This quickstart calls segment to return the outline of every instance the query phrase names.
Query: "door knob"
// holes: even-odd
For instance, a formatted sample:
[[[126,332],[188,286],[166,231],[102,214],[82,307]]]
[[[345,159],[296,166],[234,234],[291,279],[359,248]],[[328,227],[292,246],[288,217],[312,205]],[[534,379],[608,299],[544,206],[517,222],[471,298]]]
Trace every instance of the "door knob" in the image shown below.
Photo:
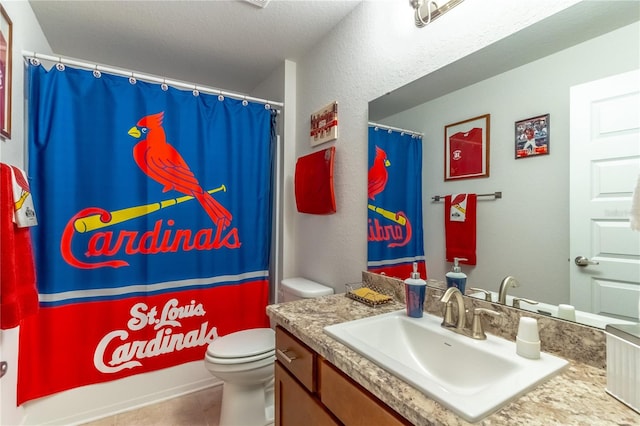
[[[598,261],[594,261],[587,258],[583,256],[579,256],[575,258],[575,263],[577,266],[584,267],[590,265],[598,265],[599,263]]]

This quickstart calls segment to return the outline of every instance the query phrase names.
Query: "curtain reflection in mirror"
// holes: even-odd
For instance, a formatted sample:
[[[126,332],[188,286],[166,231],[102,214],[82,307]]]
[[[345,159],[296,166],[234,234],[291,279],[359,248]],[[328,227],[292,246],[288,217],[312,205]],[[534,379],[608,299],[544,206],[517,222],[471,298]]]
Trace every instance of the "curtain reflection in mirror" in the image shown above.
[[[422,277],[426,277],[426,268],[424,252],[422,204],[422,134],[370,123],[368,133],[368,270],[374,272],[404,279],[410,276],[414,262],[418,262],[418,270]]]

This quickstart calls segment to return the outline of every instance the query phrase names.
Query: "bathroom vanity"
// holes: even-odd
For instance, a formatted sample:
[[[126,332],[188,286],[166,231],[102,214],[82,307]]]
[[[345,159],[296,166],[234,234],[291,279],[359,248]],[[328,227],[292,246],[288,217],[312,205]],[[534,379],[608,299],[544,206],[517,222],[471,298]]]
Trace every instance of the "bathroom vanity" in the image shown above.
[[[275,402],[276,424],[283,426],[294,426],[299,425],[382,424],[392,426],[410,425],[408,421],[389,409],[385,404],[332,365],[325,359],[279,325],[276,329],[276,342],[277,360],[275,364]]]
[[[402,380],[384,370],[327,335],[322,328],[326,326],[403,309],[405,304],[395,301],[389,304],[372,308],[348,298],[343,293],[317,299],[292,302],[268,306],[267,313],[277,325],[276,400],[276,425],[299,424],[365,424],[464,425],[469,423]],[[606,393],[606,371],[604,367],[604,346],[601,351],[590,348],[574,351],[575,357],[557,354],[569,360],[569,366],[562,372],[483,419],[492,425],[569,424],[640,424],[640,415]],[[541,335],[544,351],[558,347],[570,347],[582,338],[564,338],[564,343],[544,345],[544,340],[550,340],[544,333],[552,328],[541,324]],[[465,298],[467,303],[482,304],[486,302]],[[576,326],[559,320],[548,319],[561,325]],[[427,305],[438,302],[431,293]],[[495,308],[517,312],[511,308],[488,305]],[[587,328],[586,332],[603,333],[599,330]],[[487,332],[492,332],[492,324],[488,324]],[[456,367],[443,364],[443,369]],[[586,361],[598,357],[603,360]]]

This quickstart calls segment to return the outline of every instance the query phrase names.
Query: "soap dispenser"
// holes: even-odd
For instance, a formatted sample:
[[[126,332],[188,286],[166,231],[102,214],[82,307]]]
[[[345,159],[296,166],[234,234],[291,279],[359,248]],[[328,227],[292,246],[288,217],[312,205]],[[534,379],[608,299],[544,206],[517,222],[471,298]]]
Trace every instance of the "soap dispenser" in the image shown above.
[[[406,305],[406,310],[409,317],[419,318],[423,316],[423,307],[425,299],[426,287],[426,281],[420,278],[420,275],[418,271],[418,266],[417,262],[413,262],[413,271],[410,276],[404,281],[405,285]]]
[[[446,280],[447,288],[454,287],[458,288],[462,294],[465,294],[465,290],[467,275],[461,271],[461,267],[459,265],[459,261],[468,259],[464,258],[460,258],[454,257],[454,265],[452,271],[445,274]]]

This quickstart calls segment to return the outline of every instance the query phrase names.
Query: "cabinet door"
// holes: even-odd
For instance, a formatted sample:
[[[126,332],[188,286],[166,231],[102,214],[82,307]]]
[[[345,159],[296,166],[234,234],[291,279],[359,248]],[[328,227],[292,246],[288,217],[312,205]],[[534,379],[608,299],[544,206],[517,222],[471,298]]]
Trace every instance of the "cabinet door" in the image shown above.
[[[310,392],[316,392],[316,372],[314,367],[315,353],[309,348],[281,327],[276,327],[276,357],[289,372]]]
[[[319,364],[319,392],[322,403],[342,422],[348,426],[366,426],[377,425],[394,426],[409,425],[410,423],[388,408],[378,399],[362,387],[354,382],[322,358]]]
[[[329,425],[334,426],[339,425],[318,401],[283,368],[280,362],[275,362],[275,426],[322,426]]]

